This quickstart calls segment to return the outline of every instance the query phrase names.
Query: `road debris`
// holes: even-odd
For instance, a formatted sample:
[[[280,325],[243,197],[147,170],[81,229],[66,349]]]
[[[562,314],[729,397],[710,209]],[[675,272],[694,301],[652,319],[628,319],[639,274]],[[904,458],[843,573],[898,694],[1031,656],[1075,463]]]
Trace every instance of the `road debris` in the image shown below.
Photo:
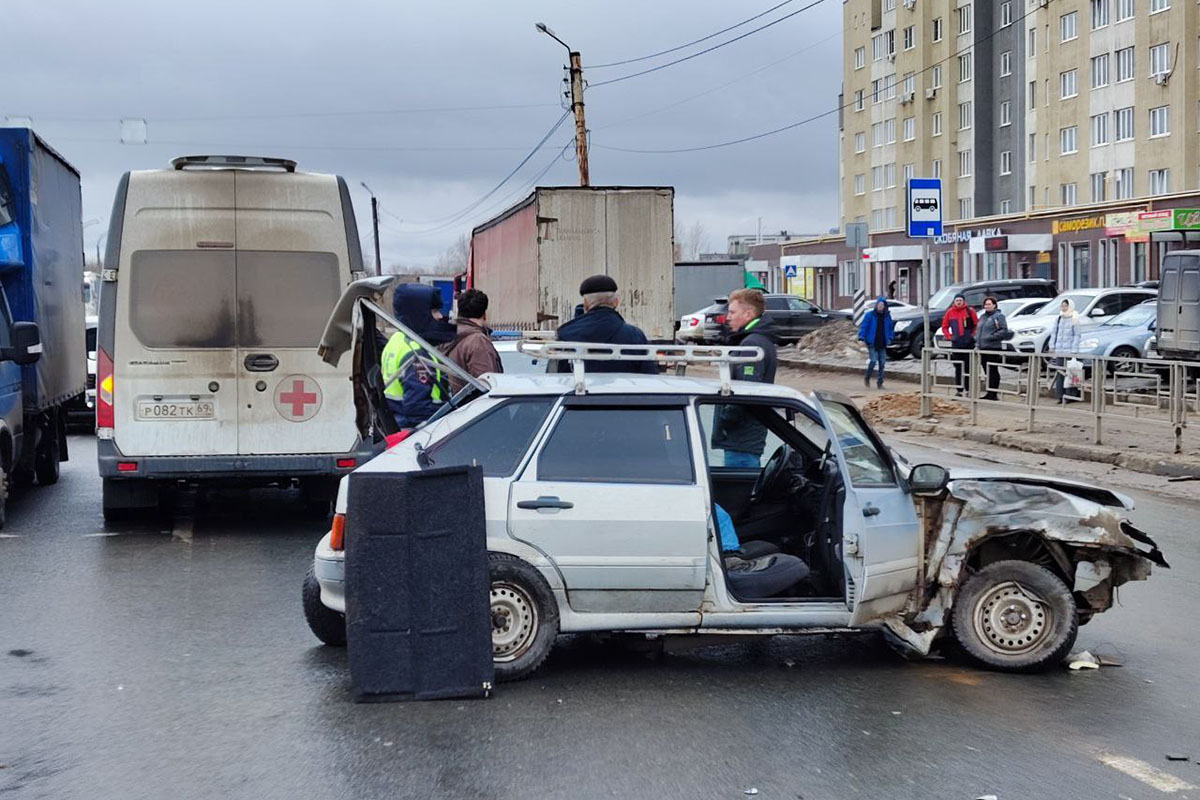
[[[997,796],[993,794],[989,794],[987,795],[982,795],[974,799],[976,800],[998,800]]]
[[[752,796],[757,795],[759,792],[757,788],[752,787],[745,790],[744,793],[745,795]]]
[[[912,418],[920,415],[920,392],[908,392],[906,393],[887,393],[875,398],[862,408],[863,415],[872,423],[878,423],[897,418]],[[931,412],[940,416],[965,415],[967,411],[964,405],[940,398],[932,398],[931,403]]]
[[[1100,665],[1100,660],[1090,652],[1085,650],[1070,655],[1067,660],[1067,665],[1070,670],[1099,669]]]
[[[1183,762],[1190,761],[1190,756],[1184,754],[1174,753],[1168,753],[1164,755],[1168,761]]]
[[[862,357],[864,365],[867,355],[866,346],[857,339],[857,329],[851,321],[829,323],[817,329],[800,339],[795,348],[795,352],[800,355],[846,358]]]

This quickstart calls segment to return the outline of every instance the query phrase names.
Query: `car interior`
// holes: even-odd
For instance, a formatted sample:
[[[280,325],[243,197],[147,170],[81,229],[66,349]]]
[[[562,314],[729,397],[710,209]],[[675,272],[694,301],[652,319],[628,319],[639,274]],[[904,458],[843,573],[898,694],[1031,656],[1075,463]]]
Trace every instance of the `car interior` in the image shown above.
[[[844,575],[842,563],[842,510],[845,494],[842,476],[828,443],[824,427],[797,410],[752,403],[703,403],[697,408],[709,450],[709,477],[714,505],[714,518],[723,524],[722,547],[727,586],[736,599],[746,602],[785,602],[844,599]],[[758,426],[765,435],[760,467],[724,466],[726,453],[713,444],[718,441],[723,418],[732,405],[739,410],[738,426]],[[736,539],[737,550],[731,549],[730,526]]]

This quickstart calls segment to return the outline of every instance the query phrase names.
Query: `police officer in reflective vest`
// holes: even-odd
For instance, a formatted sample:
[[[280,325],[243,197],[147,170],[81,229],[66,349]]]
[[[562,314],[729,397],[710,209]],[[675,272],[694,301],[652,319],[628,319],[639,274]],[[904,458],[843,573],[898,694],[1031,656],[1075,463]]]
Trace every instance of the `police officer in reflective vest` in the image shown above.
[[[402,332],[395,332],[388,341],[381,358],[381,367],[387,402],[400,428],[412,428],[431,417],[450,395],[447,379],[441,370],[429,366],[424,360],[436,358],[436,353],[429,353]],[[441,314],[441,295],[435,287],[418,284],[404,284],[396,287],[393,299],[393,308],[398,319],[408,328],[434,346],[453,339],[454,328],[445,322]]]

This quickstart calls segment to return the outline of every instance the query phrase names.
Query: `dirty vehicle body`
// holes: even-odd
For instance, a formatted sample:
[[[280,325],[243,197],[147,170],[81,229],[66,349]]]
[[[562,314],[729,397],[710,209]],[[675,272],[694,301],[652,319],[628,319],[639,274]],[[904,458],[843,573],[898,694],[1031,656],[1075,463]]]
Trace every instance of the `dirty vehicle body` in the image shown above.
[[[652,636],[810,633],[884,628],[894,643],[923,656],[943,637],[954,637],[977,661],[996,669],[1033,670],[1059,662],[1073,643],[1078,625],[1111,606],[1115,587],[1149,576],[1152,564],[1167,565],[1152,540],[1122,518],[1132,503],[1108,490],[1056,479],[977,472],[948,473],[936,464],[912,466],[896,458],[845,397],[757,383],[643,375],[576,375],[486,375],[472,386],[480,396],[432,419],[357,472],[407,472],[474,462],[483,466],[488,547],[492,566],[493,653],[498,677],[520,679],[541,665],[559,632],[633,632]],[[343,479],[332,529],[318,544],[304,593],[306,615],[316,636],[333,645],[344,642],[344,539],[347,487],[354,474]],[[719,362],[725,371],[756,348],[645,348],[641,358]],[[721,449],[741,435],[729,427],[748,423],[762,438],[760,468],[726,467]],[[521,345],[545,358],[630,358],[635,348],[602,348],[545,342]],[[327,360],[351,351],[346,296],[322,339]],[[721,508],[732,518],[741,549],[732,554],[719,525]]]
[[[1159,321],[1158,342],[1160,351],[1166,358],[1200,361],[1200,250],[1187,250],[1169,253],[1163,260],[1157,312]]]

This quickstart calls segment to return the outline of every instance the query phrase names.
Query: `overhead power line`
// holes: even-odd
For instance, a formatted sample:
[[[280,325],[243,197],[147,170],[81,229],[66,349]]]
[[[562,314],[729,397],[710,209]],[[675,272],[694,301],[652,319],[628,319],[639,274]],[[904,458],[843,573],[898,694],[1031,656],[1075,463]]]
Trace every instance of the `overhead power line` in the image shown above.
[[[735,139],[706,145],[678,148],[629,148],[599,144],[591,145],[596,148],[619,152],[643,154],[668,154],[706,151],[745,143],[781,133],[838,113],[854,104],[852,100],[831,109],[774,129]],[[1004,26],[954,52],[942,60],[933,62],[923,69],[912,74],[914,79],[936,67],[950,62],[967,52],[973,50],[977,45],[993,38],[1008,26]],[[1044,6],[1035,6],[1013,19],[1011,25],[1021,21]],[[1046,0],[1049,4],[1057,0]],[[893,90],[898,84],[892,84]]]
[[[682,50],[711,39],[736,29],[756,20],[794,1],[795,0],[785,0],[756,15],[743,20],[733,25],[682,45],[639,57],[602,64],[586,65],[584,69],[598,69],[624,65],[648,60]]]
[[[655,72],[686,61],[696,58],[746,38],[796,16],[801,13],[821,4],[827,0],[816,0],[799,9],[770,22],[732,38],[689,55],[637,72],[595,83],[589,83],[588,88],[595,88],[620,82]]]

